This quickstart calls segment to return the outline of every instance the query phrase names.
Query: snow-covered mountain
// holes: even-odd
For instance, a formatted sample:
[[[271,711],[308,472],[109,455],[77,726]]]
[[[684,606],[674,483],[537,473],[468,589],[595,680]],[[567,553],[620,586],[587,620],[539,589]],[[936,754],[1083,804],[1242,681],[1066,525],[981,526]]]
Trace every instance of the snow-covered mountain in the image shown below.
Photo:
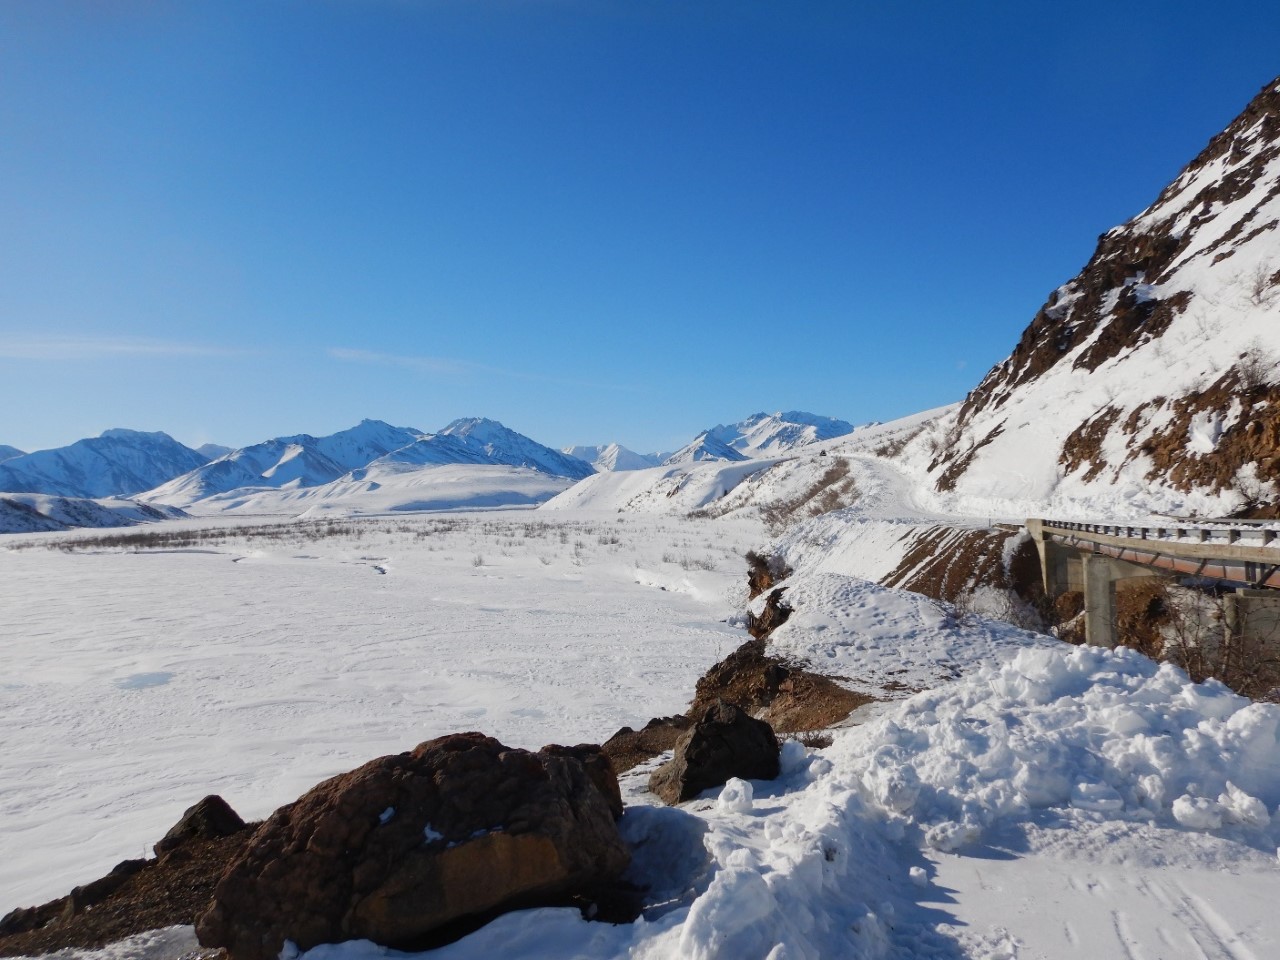
[[[234,451],[148,490],[143,497],[146,501],[186,506],[208,497],[243,488],[309,487],[327,483],[392,451],[412,443],[422,435],[421,431],[366,419],[354,427],[321,438],[304,434],[275,438]]]
[[[637,453],[616,443],[606,445],[590,446],[575,446],[562,448],[562,453],[591,464],[599,472],[628,471],[645,469],[659,465],[666,458],[651,454],[643,454]]]
[[[15,447],[3,444],[0,444],[0,463],[26,454],[25,452]]]
[[[942,499],[975,508],[981,503],[1089,503],[1114,514],[1159,510],[1212,513],[1274,509],[1280,474],[1280,134],[1280,86],[1274,80],[1135,218],[1102,234],[1093,257],[1078,275],[1050,294],[1009,357],[992,369],[956,412],[914,441],[903,460],[926,473]]]
[[[704,461],[722,461],[735,462],[750,459],[747,455],[736,450],[723,440],[708,431],[701,434],[687,445],[664,460],[661,466],[675,466]]]
[[[162,432],[145,432],[123,429],[109,429],[98,437],[83,439],[65,447],[39,451],[9,459],[0,464],[0,491],[49,494],[62,497],[81,498],[127,497],[150,489],[206,463],[206,458]]]
[[[194,449],[211,460],[216,459],[232,452],[234,448],[214,443],[205,443]]]
[[[199,513],[232,509],[271,512],[307,509],[317,503],[342,503],[343,511],[427,509],[413,504],[493,506],[500,503],[521,504],[541,502],[564,488],[566,483],[595,473],[591,465],[543,446],[491,419],[458,419],[434,435],[369,419],[352,428],[324,437],[301,435],[276,438],[232,452],[142,494],[145,501],[188,507],[200,504]],[[455,472],[435,473],[432,469],[442,467],[476,467],[471,488]],[[448,480],[449,488],[431,496],[422,486]],[[271,491],[315,491],[305,496],[276,496]],[[390,490],[373,493],[386,485],[405,492],[402,500]],[[543,480],[532,480],[524,474],[535,471]],[[363,506],[355,502],[363,496],[369,502]],[[499,490],[506,481],[511,489]],[[508,468],[527,468],[525,473]],[[414,471],[423,476],[409,478]]]
[[[706,433],[749,458],[774,456],[807,444],[833,439],[851,433],[854,429],[853,425],[842,420],[800,411],[788,411],[769,413],[756,413],[734,424],[718,425]]]
[[[595,471],[591,464],[542,445],[494,420],[482,418],[457,419],[440,431],[441,435],[456,438],[464,442],[470,449],[483,452],[491,463],[528,467],[549,475],[578,479],[592,475]]]

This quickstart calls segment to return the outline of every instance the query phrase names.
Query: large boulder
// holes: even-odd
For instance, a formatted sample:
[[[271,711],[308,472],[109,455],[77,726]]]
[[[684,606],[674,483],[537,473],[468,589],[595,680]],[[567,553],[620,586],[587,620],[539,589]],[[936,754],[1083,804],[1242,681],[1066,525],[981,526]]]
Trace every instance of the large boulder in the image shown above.
[[[513,908],[566,903],[615,880],[629,863],[629,852],[616,829],[610,797],[597,785],[613,775],[611,767],[589,762],[599,748],[550,748],[538,753],[509,748],[477,732],[429,740],[410,752],[384,757],[318,785],[297,801],[276,811],[260,828],[218,883],[213,903],[195,926],[202,945],[226,947],[232,960],[275,960],[287,939],[303,950],[321,944],[363,938],[389,947],[412,948],[443,926]]]
[[[744,779],[773,779],[779,774],[779,746],[772,727],[766,722],[752,718],[738,706],[723,700],[717,700],[708,706],[693,726],[677,743],[673,759],[656,770],[650,777],[649,790],[670,805],[694,798],[703,790],[726,783],[732,776]]]
[[[213,839],[230,836],[244,829],[246,825],[239,815],[219,795],[208,795],[185,811],[181,818],[154,847],[157,857],[162,856],[194,839]]]

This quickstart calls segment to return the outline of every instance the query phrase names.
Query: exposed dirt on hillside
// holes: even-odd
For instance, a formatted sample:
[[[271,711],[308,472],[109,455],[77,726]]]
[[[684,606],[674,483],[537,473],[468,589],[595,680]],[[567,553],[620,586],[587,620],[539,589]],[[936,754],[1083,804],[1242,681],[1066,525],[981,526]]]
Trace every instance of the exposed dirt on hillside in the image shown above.
[[[1280,385],[1249,385],[1239,366],[1231,370],[1208,388],[1168,403],[1172,415],[1167,424],[1150,435],[1135,452],[1149,456],[1153,465],[1146,478],[1161,478],[1179,489],[1205,488],[1215,492],[1234,489],[1240,493],[1243,510],[1262,508],[1265,493],[1258,484],[1280,483]],[[1226,423],[1213,451],[1202,453],[1188,451],[1185,442],[1195,420],[1219,416]],[[1253,474],[1251,478],[1241,477],[1242,469]]]
[[[887,586],[908,590],[950,603],[983,587],[1012,591],[1026,602],[1037,602],[1042,591],[1039,560],[1033,542],[1021,532],[936,526],[915,535],[909,549],[901,562],[882,582]],[[1007,568],[1004,560],[1010,539],[1021,539],[1013,551]]]

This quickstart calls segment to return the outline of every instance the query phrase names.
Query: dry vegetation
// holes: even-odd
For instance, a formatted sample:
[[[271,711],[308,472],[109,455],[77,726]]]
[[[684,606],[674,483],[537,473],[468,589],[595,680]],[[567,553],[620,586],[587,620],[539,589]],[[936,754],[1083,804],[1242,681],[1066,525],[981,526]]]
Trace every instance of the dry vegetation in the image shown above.
[[[856,482],[850,474],[850,463],[847,459],[837,458],[812,485],[794,497],[773,502],[760,508],[760,516],[770,531],[775,535],[797,521],[831,512],[850,505],[857,499],[858,493]]]

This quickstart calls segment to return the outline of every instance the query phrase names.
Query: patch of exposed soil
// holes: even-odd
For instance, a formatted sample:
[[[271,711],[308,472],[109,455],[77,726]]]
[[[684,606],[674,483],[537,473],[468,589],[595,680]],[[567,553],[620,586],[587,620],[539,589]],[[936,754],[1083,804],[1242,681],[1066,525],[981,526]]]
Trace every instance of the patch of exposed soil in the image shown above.
[[[1082,480],[1090,481],[1096,478],[1108,464],[1103,453],[1103,443],[1122,412],[1117,406],[1107,406],[1075,428],[1065,441],[1059,459],[1066,473],[1070,474],[1082,467],[1087,467]]]
[[[1250,384],[1246,366],[1234,367],[1207,389],[1171,401],[1172,415],[1164,426],[1153,433],[1138,449],[1150,458],[1152,465],[1146,479],[1160,479],[1184,491],[1199,488],[1220,491],[1238,488],[1241,469],[1251,465],[1258,482],[1280,482],[1280,385]],[[1203,453],[1190,452],[1185,444],[1194,420],[1206,414],[1227,418],[1235,404],[1242,404],[1245,412],[1223,430],[1213,450]],[[1256,488],[1240,490],[1244,511],[1254,511],[1253,516],[1275,504],[1256,501]]]
[[[253,824],[232,836],[206,840],[192,840],[158,859],[126,862],[135,865],[118,886],[112,874],[42,906],[15,911],[4,918],[3,927],[15,932],[0,933],[0,957],[47,953],[69,947],[95,948],[150,930],[177,925],[191,925],[209,905],[216,884],[227,864],[238,855],[258,824]],[[223,955],[218,950],[199,954],[210,959]]]
[[[760,639],[767,637],[770,633],[788,619],[792,611],[783,598],[786,587],[780,587],[775,589],[767,596],[761,613],[748,612],[747,623],[747,631],[753,638]]]
[[[748,550],[745,556],[748,566],[748,598],[753,599],[771,589],[793,572],[780,557],[763,555],[754,550]]]
[[[952,602],[982,587],[1011,590],[1024,600],[1035,602],[1042,591],[1039,559],[1032,541],[1020,532],[935,526],[916,534],[900,564],[882,580],[885,585],[915,592],[946,602]],[[1009,538],[1024,538],[1014,551],[1007,569],[1004,558]]]
[[[761,636],[745,643],[723,660],[710,668],[698,682],[690,714],[697,715],[719,698],[734,703],[754,716],[767,721],[779,732],[796,732],[825,729],[844,719],[857,707],[873,702],[874,698],[847,690],[830,678],[809,672],[798,666],[767,654],[767,636]]]

